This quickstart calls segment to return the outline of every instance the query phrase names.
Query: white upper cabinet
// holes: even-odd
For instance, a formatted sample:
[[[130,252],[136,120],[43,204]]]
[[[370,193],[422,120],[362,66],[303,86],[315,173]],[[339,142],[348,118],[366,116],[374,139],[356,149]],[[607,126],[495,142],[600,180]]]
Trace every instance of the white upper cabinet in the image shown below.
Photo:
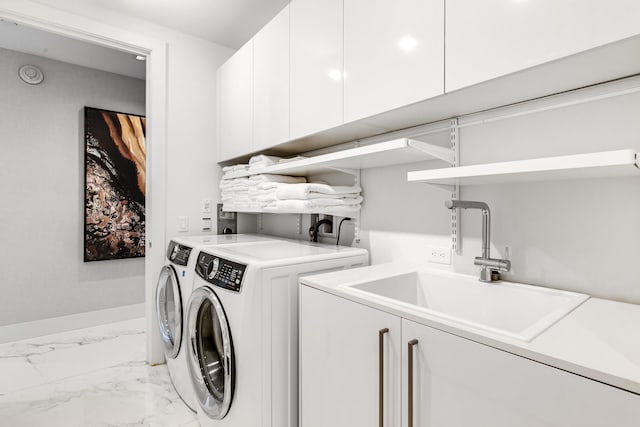
[[[257,33],[253,40],[254,46],[253,73],[254,92],[253,115],[253,146],[251,151],[259,151],[283,142],[289,139],[289,20],[289,5]]]
[[[471,85],[629,37],[640,33],[640,0],[492,0],[475,1],[463,0],[446,0],[446,92]]]
[[[250,41],[242,47],[226,62],[218,70],[219,92],[219,121],[218,161],[228,160],[243,155],[252,151],[253,94],[253,41]]]
[[[343,0],[293,0],[291,6],[291,140],[343,124]]]
[[[345,69],[344,100],[344,119],[346,123],[439,95],[444,92],[444,0],[344,0],[344,63]]]

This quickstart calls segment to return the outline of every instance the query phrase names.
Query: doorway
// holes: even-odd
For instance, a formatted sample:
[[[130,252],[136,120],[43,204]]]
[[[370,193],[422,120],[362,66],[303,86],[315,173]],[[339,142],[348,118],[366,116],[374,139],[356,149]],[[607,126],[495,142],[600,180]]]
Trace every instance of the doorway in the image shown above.
[[[146,327],[147,332],[157,330],[153,313],[153,294],[155,286],[155,277],[163,264],[164,222],[164,189],[166,136],[166,43],[143,36],[130,33],[74,15],[62,13],[49,13],[49,8],[31,5],[15,4],[9,9],[3,6],[0,10],[0,18],[7,24],[45,32],[57,37],[65,37],[73,41],[88,43],[104,49],[109,49],[132,56],[140,55],[146,58],[146,78],[144,89],[146,93],[145,112],[147,119],[147,192],[145,200],[147,214],[146,223],[146,255],[143,268]],[[161,363],[163,359],[161,346],[155,333],[147,333],[147,359],[150,364]],[[42,222],[46,223],[47,205],[40,210]],[[21,295],[16,304],[27,303],[26,295]],[[43,258],[35,252],[31,257],[39,260]],[[29,227],[39,227],[39,224],[28,224]],[[19,286],[18,282],[7,286]],[[79,257],[77,251],[71,256]],[[77,193],[76,189],[65,189]],[[27,256],[23,250],[20,256]]]

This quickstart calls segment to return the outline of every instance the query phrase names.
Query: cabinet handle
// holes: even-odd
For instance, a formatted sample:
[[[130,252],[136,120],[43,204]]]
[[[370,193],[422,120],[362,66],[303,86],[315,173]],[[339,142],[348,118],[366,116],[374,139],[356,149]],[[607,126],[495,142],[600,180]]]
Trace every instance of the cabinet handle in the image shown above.
[[[408,342],[408,427],[413,427],[413,376],[414,378],[413,370],[414,358],[413,354],[414,352],[414,348],[418,343],[418,339],[413,339]]]
[[[383,427],[384,423],[384,335],[389,332],[389,328],[384,328],[379,331],[379,427]]]

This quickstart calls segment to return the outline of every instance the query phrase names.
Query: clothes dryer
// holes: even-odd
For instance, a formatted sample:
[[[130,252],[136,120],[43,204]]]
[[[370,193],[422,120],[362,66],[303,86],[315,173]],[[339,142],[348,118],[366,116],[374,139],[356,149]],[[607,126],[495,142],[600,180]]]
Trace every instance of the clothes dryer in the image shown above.
[[[255,244],[220,246],[201,250],[196,261],[193,292],[188,304],[187,327],[187,357],[189,372],[198,402],[198,417],[202,426],[237,427],[295,427],[298,422],[298,291],[300,276],[368,265],[368,252],[362,249],[301,242],[280,241]]]
[[[241,244],[251,242],[274,242],[274,238],[268,236],[248,234],[244,235],[219,235],[185,236],[173,238],[169,243],[166,254],[168,263],[161,269],[156,290],[156,310],[160,335],[170,376],[176,390],[182,399],[192,410],[196,410],[196,398],[189,376],[186,355],[186,304],[191,294],[193,284],[194,268],[197,256],[197,251],[203,248],[224,245]]]

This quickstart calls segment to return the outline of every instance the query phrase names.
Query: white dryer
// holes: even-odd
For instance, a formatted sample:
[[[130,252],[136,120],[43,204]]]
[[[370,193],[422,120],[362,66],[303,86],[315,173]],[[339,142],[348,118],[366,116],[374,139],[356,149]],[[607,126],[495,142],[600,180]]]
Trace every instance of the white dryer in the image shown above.
[[[188,304],[187,327],[187,356],[189,371],[198,402],[198,416],[201,426],[238,427],[293,427],[298,425],[298,286],[300,276],[368,265],[368,252],[363,249],[333,246],[301,242],[279,241],[280,242],[223,246],[201,250],[198,255],[193,291]]]
[[[198,249],[207,247],[231,244],[241,244],[251,242],[272,242],[275,238],[259,235],[205,235],[203,236],[188,236],[173,238],[169,243],[166,255],[169,262],[161,269],[156,290],[156,311],[158,320],[160,336],[164,347],[165,357],[172,382],[176,390],[182,399],[194,412],[197,406],[195,393],[189,377],[186,356],[186,304],[192,292],[194,269]]]

